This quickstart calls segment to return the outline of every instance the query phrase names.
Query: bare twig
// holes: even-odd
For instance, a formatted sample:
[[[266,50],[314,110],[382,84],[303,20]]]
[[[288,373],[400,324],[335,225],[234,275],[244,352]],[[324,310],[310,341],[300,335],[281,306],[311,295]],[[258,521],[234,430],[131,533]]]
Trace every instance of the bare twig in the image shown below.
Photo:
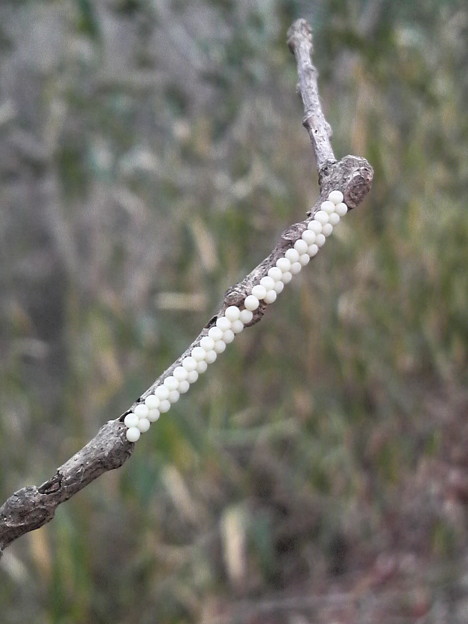
[[[288,30],[288,45],[291,51],[295,55],[298,68],[299,80],[299,88],[304,106],[303,126],[307,129],[314,149],[319,177],[319,183],[322,198],[327,196],[329,191],[336,189],[341,190],[344,195],[344,200],[350,209],[355,208],[363,199],[369,191],[372,183],[373,175],[373,170],[367,160],[361,157],[347,156],[337,162],[332,149],[330,141],[332,131],[330,126],[326,120],[322,110],[318,92],[318,73],[310,58],[313,48],[312,31],[305,19],[297,19]]]
[[[315,151],[317,166],[319,170],[326,164],[336,162],[330,140],[332,133],[331,127],[326,120],[322,111],[318,91],[318,73],[312,62],[311,56],[313,52],[312,32],[308,23],[303,19],[299,19],[288,29],[288,45],[291,51],[296,57],[299,76],[299,89],[302,97],[304,108],[303,124],[308,132]]]
[[[241,305],[251,290],[294,242],[299,238],[323,200],[331,190],[341,190],[349,209],[355,208],[370,190],[373,174],[372,168],[364,158],[349,155],[336,162],[330,143],[331,130],[323,114],[318,96],[317,72],[311,61],[312,41],[311,29],[305,20],[297,20],[288,31],[288,45],[295,55],[298,67],[300,89],[305,111],[304,125],[307,129],[314,147],[319,175],[320,197],[304,221],[293,224],[283,232],[270,254],[249,274],[226,292],[221,307],[189,347],[138,399],[131,408],[115,420],[107,422],[92,440],[57,470],[54,476],[40,486],[30,486],[20,489],[8,498],[0,509],[0,557],[4,548],[20,536],[42,526],[53,518],[57,506],[71,497],[103,473],[121,466],[132,453],[134,445],[126,440],[126,427],[123,422],[125,415],[150,394],[163,382],[209,331],[229,305]],[[250,325],[254,324],[262,318],[266,305],[263,301],[256,311]]]

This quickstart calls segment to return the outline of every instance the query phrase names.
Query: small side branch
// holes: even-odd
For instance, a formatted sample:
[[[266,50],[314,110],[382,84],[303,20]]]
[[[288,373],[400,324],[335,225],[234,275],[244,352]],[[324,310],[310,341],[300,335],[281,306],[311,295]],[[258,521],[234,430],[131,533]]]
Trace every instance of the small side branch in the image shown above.
[[[305,110],[304,125],[308,131],[314,148],[319,176],[320,196],[303,221],[290,225],[281,235],[269,255],[242,280],[226,292],[221,307],[188,348],[137,400],[127,411],[118,418],[105,424],[93,439],[57,470],[52,478],[40,486],[30,486],[22,488],[10,496],[0,508],[0,552],[17,538],[44,525],[53,518],[56,508],[105,472],[120,467],[131,455],[135,445],[126,438],[125,416],[155,390],[193,350],[208,333],[210,328],[229,306],[241,306],[252,289],[303,234],[323,201],[333,189],[341,191],[348,209],[353,209],[362,201],[370,189],[373,176],[373,169],[364,158],[350,155],[336,162],[330,143],[331,130],[323,115],[319,99],[317,83],[317,72],[311,61],[312,41],[311,30],[305,20],[297,20],[288,31],[288,43],[297,60],[300,88]],[[263,317],[267,305],[263,300],[248,325],[253,325]]]

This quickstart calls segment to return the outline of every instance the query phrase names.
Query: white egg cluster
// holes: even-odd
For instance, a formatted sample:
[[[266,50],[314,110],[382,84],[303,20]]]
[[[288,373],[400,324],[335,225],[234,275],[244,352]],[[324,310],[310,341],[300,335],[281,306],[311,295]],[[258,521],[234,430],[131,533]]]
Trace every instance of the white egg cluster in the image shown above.
[[[336,189],[330,193],[327,200],[323,202],[298,240],[286,252],[251,291],[243,303],[243,307],[229,306],[223,316],[218,317],[216,323],[200,341],[163,382],[159,385],[125,417],[124,422],[127,427],[126,436],[130,442],[136,442],[142,433],[147,432],[151,424],[159,419],[160,415],[168,411],[200,376],[217,358],[253,318],[253,313],[259,306],[261,301],[267,304],[273,303],[284,287],[318,252],[332,232],[334,227],[347,212],[347,207],[343,200],[343,194]]]

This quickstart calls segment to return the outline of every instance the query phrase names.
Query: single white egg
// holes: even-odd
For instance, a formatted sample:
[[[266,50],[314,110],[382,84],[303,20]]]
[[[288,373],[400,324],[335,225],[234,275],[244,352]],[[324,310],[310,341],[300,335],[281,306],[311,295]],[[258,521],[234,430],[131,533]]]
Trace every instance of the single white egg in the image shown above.
[[[130,442],[136,442],[140,438],[141,434],[140,430],[136,427],[131,427],[127,429],[126,434],[127,440]]]
[[[225,317],[231,322],[239,319],[240,317],[240,309],[236,306],[229,306],[225,311]]]
[[[258,298],[253,295],[248,295],[244,301],[244,305],[246,309],[252,311],[256,310],[259,306],[259,302]]]
[[[124,424],[129,428],[136,427],[139,421],[139,417],[133,412],[130,412],[124,419]]]
[[[335,190],[329,193],[328,199],[336,205],[341,204],[339,203],[343,202],[344,197],[342,192],[338,190]]]

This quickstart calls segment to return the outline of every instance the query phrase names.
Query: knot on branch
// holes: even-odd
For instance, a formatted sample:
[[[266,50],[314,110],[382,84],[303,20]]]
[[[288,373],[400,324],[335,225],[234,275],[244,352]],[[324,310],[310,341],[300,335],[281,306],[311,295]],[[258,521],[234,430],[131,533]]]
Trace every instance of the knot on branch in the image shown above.
[[[62,477],[61,472],[57,470],[56,474],[52,478],[41,485],[38,489],[38,493],[49,495],[57,492],[60,490],[62,483]]]
[[[373,169],[369,163],[362,157],[361,161],[363,161],[359,167],[353,171],[350,179],[348,188],[344,191],[344,200],[350,210],[361,203],[371,188],[373,177]]]
[[[285,244],[281,247],[288,248],[301,236],[305,229],[307,229],[307,225],[303,222],[294,223],[282,232],[280,238]]]
[[[225,293],[224,298],[224,309],[232,305],[240,307],[242,305],[247,293],[248,289],[248,285],[241,282],[234,286],[229,288]]]

